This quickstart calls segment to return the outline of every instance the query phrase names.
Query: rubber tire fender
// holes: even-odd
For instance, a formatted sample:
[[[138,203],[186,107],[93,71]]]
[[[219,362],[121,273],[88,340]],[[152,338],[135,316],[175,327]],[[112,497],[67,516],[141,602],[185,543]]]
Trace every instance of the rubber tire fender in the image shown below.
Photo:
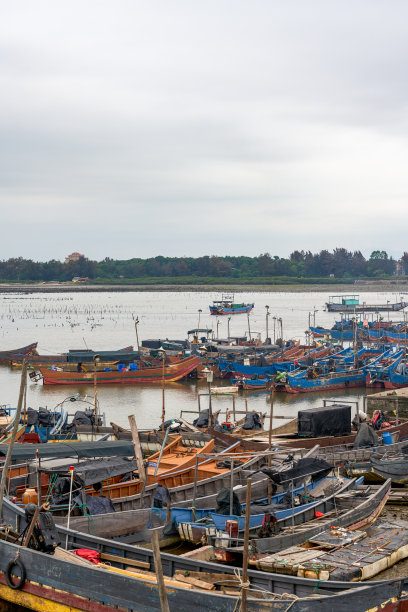
[[[6,579],[8,586],[12,589],[17,590],[21,589],[24,585],[26,581],[26,570],[24,565],[21,560],[17,559],[9,562],[5,572]],[[14,567],[19,567],[21,575],[17,583],[13,583],[11,577],[12,571]]]

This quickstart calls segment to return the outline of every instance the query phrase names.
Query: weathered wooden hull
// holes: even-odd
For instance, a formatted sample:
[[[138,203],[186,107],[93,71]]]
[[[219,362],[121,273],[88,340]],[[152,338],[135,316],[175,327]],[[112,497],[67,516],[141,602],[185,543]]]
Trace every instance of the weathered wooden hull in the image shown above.
[[[345,511],[341,512],[342,508],[339,495],[335,495],[330,499],[326,501],[326,508],[322,514],[326,514],[334,509],[336,516],[323,517],[319,520],[314,520],[311,512],[307,511],[310,516],[310,523],[306,522],[300,530],[295,529],[269,538],[251,540],[252,552],[250,556],[250,563],[255,566],[262,555],[277,552],[293,546],[302,544],[322,531],[329,528],[334,524],[337,527],[347,527],[352,530],[362,529],[373,523],[377,518],[388,500],[391,489],[391,481],[388,480],[368,498],[364,499],[359,503],[351,501],[349,511],[345,505]]]
[[[96,374],[96,381],[98,385],[103,384],[144,384],[148,383],[159,384],[163,382],[173,382],[182,379],[195,369],[196,369],[200,362],[200,358],[192,356],[177,362],[166,365],[164,369],[160,366],[133,371],[98,371]],[[95,374],[92,372],[83,373],[63,372],[40,368],[44,385],[72,385],[85,384],[90,385],[94,384]]]
[[[400,484],[408,484],[408,457],[404,456],[389,459],[386,457],[379,459],[372,457],[370,461],[371,471],[385,479],[391,479],[393,483]]]
[[[6,542],[0,541],[0,597],[15,604],[20,604],[29,609],[58,612],[67,612],[67,605],[74,612],[78,610],[86,612],[112,612],[119,607],[134,612],[160,612],[160,605],[156,585],[125,574],[66,561]],[[405,588],[404,580],[372,582],[369,586],[355,587],[354,583],[333,581],[318,583],[314,580],[267,573],[249,569],[248,574],[249,580],[254,587],[272,593],[297,595],[268,601],[248,599],[247,610],[257,612],[287,612],[290,606],[291,612],[309,612],[314,609],[324,612],[362,612],[368,610],[390,612],[406,609],[398,607],[402,592]],[[63,542],[68,534],[69,549],[90,548],[113,558],[112,565],[120,570],[133,565],[135,572],[139,561],[154,572],[153,554],[150,550],[120,543],[77,532],[60,527],[58,531]],[[237,605],[237,598],[216,593],[181,589],[175,586],[167,589],[171,612],[196,609],[212,612],[233,612]],[[179,571],[219,573],[219,566],[215,563],[161,553],[164,576],[173,576]],[[9,562],[15,560],[18,555],[27,570],[27,580],[22,589],[15,591],[6,586],[4,573]],[[4,515],[19,531],[24,527],[23,512],[5,499]],[[222,571],[234,577],[234,568],[226,565]],[[307,599],[312,594],[313,600]]]
[[[375,305],[363,304],[346,304],[326,303],[326,308],[328,312],[351,312],[355,313],[372,312],[396,312],[402,310],[408,306],[408,302],[401,302],[394,303],[380,304]]]
[[[38,342],[20,348],[4,351],[0,351],[0,363],[8,363],[12,359],[13,355],[18,355],[22,360],[31,353],[36,350]]]

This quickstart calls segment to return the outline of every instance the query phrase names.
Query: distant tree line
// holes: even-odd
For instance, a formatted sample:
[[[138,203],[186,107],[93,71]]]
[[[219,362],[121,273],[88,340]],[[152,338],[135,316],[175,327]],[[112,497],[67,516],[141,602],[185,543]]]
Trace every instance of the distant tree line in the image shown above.
[[[240,256],[236,257],[205,256],[196,258],[188,257],[167,257],[161,256],[145,259],[115,260],[107,257],[102,261],[98,262],[82,257],[77,261],[62,262],[55,260],[44,262],[37,262],[21,258],[16,258],[0,261],[0,281],[68,281],[76,277],[87,277],[91,279],[109,279],[172,278],[184,277],[199,278],[203,277],[242,279],[269,277],[310,278],[334,278],[343,280],[359,278],[382,278],[392,275],[396,272],[397,262],[384,251],[373,251],[367,260],[360,251],[351,252],[343,248],[337,248],[332,251],[324,250],[314,254],[310,251],[294,251],[287,259],[265,253],[255,257]],[[408,253],[404,253],[398,264],[398,273],[402,275],[408,274]]]

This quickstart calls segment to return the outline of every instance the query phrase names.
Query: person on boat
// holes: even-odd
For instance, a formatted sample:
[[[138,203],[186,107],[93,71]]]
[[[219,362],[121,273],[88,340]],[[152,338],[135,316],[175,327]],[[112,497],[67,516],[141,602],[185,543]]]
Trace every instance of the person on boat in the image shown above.
[[[377,446],[379,443],[377,435],[371,423],[366,421],[367,416],[364,412],[359,413],[359,417],[361,421],[353,446],[353,448],[361,448]]]
[[[354,429],[358,430],[361,423],[365,421],[367,418],[366,412],[360,411],[355,416],[352,421],[352,425]]]
[[[77,367],[77,372],[80,373],[82,372],[82,363],[80,362],[78,362]]]
[[[257,536],[260,538],[269,537],[275,535],[280,531],[277,525],[278,521],[274,513],[266,512],[263,519],[261,527],[257,531]]]

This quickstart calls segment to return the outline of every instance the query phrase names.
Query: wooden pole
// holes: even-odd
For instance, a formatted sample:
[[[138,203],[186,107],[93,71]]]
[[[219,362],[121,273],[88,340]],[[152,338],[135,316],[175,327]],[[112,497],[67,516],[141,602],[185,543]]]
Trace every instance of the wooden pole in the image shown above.
[[[231,464],[230,484],[230,515],[232,515],[233,503],[233,497],[234,477],[234,460],[232,457]]]
[[[11,438],[8,446],[6,459],[3,468],[0,486],[0,517],[3,518],[3,501],[9,466],[10,466],[12,453],[20,421],[21,412],[23,403],[24,392],[26,384],[27,374],[27,360],[23,361],[22,369],[18,402]]]
[[[243,557],[242,578],[242,582],[243,584],[241,596],[241,611],[246,612],[247,608],[246,606],[247,600],[247,588],[246,584],[248,581],[248,568],[249,546],[249,537],[250,515],[251,493],[251,478],[247,478],[246,505],[245,520],[244,543]]]
[[[274,406],[274,387],[272,387],[271,393],[270,408],[269,431],[269,446],[268,450],[271,451],[272,441],[273,418]],[[268,478],[267,484],[268,502],[271,505],[272,487],[271,478]],[[271,466],[271,455],[269,451],[267,463],[269,470]]]
[[[159,540],[157,530],[154,529],[152,533],[152,545],[154,560],[154,566],[157,579],[159,593],[160,603],[160,607],[162,612],[170,612],[170,610],[167,597],[167,593],[164,580],[163,571],[160,553]]]
[[[201,410],[200,394],[200,393],[199,392],[197,397],[198,401],[198,411],[200,414]]]
[[[139,359],[140,357],[140,349],[138,333],[138,327],[139,321],[138,317],[136,317],[135,322],[135,328],[137,344],[137,350],[139,354]]]
[[[162,444],[160,452],[156,465],[154,476],[156,476],[159,468],[160,463],[164,448],[165,448],[168,436],[170,431],[170,427],[169,426],[166,430],[166,431]]]
[[[235,397],[233,394],[232,398],[233,406],[233,421],[235,424],[236,420],[236,412],[235,401]]]
[[[146,485],[146,473],[144,464],[142,451],[137,427],[136,422],[134,415],[129,415],[128,419],[130,426],[134,448],[138,466],[139,477]]]
[[[195,507],[196,501],[197,487],[198,467],[198,457],[196,454],[195,463],[194,481],[193,498],[192,511],[195,517]]]
[[[165,412],[165,352],[164,351],[162,356],[163,358],[162,379],[162,430],[164,433]]]
[[[248,412],[248,400],[249,399],[245,398],[245,408],[247,414]]]

